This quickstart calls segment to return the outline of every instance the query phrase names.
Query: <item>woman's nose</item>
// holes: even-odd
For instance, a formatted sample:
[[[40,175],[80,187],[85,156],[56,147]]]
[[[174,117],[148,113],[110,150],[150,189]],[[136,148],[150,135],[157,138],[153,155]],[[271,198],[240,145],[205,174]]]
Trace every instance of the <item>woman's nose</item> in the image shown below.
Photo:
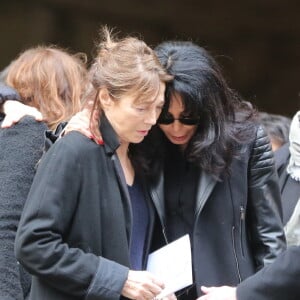
[[[179,129],[183,126],[182,125],[179,120],[174,120],[173,124],[172,125],[173,130],[176,131],[181,130]]]
[[[151,111],[147,114],[146,118],[145,123],[152,125],[154,125],[156,123],[158,116],[155,110],[152,111]]]

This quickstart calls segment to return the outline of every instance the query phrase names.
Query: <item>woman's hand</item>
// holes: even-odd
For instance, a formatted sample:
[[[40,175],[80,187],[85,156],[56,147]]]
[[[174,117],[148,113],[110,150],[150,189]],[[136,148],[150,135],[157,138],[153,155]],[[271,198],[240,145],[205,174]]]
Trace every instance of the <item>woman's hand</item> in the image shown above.
[[[177,298],[175,294],[173,293],[171,294],[166,296],[161,299],[162,300],[177,300]]]
[[[14,124],[17,123],[26,115],[34,117],[36,121],[43,121],[43,117],[41,113],[35,108],[30,106],[25,105],[22,103],[17,101],[7,100],[3,105],[3,111],[5,115],[5,117],[1,125],[1,128],[6,128],[10,127]]]
[[[89,138],[94,140],[97,144],[103,144],[103,142],[99,129],[99,114],[98,112],[94,112],[91,121],[91,110],[90,106],[88,106],[81,111],[75,114],[70,120],[65,128],[62,133],[62,135],[64,135],[72,131],[78,131]]]
[[[201,296],[196,300],[237,300],[236,295],[236,288],[234,287],[225,286],[217,287],[208,287],[202,286],[201,288],[202,292],[206,295]]]
[[[160,280],[150,273],[146,271],[135,271],[129,270],[128,277],[125,283],[122,291],[122,295],[126,297],[131,299],[142,300],[149,300],[153,299],[161,292],[165,285]]]

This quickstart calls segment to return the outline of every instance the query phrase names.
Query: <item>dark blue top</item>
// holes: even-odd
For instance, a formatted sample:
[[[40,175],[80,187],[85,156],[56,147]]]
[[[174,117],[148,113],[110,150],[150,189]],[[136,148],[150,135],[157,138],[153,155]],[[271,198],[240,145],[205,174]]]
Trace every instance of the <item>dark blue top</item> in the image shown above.
[[[134,182],[132,186],[128,186],[128,190],[130,195],[132,208],[133,218],[133,223],[130,253],[131,268],[134,270],[143,270],[143,260],[145,245],[146,237],[148,228],[149,220],[149,214],[147,205],[141,183],[135,178]]]

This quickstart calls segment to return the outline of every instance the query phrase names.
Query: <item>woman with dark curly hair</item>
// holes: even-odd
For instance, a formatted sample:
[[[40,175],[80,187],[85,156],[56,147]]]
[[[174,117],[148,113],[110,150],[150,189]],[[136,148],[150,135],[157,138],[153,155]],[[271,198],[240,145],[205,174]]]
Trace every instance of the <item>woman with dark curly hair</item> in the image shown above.
[[[190,42],[164,42],[155,49],[160,61],[167,71],[174,79],[167,84],[165,95],[166,103],[155,127],[142,143],[134,146],[131,153],[136,157],[137,164],[148,173],[151,193],[154,200],[161,208],[164,219],[166,236],[170,242],[188,233],[192,243],[193,268],[195,285],[180,292],[184,299],[194,299],[201,294],[200,286],[229,285],[237,284],[264,266],[271,263],[285,248],[285,240],[281,218],[280,194],[269,139],[256,121],[256,114],[250,103],[241,100],[238,94],[228,87],[217,63],[206,50]]]

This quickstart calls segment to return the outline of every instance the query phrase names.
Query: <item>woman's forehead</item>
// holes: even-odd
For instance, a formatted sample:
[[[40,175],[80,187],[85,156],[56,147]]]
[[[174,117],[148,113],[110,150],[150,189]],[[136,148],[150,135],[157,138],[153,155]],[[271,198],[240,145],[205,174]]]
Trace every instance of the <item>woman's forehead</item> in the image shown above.
[[[134,102],[137,104],[151,104],[157,101],[158,102],[164,102],[164,97],[165,85],[162,81],[159,86],[154,86],[150,88],[146,91],[145,92],[141,91],[134,93],[132,95],[134,98]]]

